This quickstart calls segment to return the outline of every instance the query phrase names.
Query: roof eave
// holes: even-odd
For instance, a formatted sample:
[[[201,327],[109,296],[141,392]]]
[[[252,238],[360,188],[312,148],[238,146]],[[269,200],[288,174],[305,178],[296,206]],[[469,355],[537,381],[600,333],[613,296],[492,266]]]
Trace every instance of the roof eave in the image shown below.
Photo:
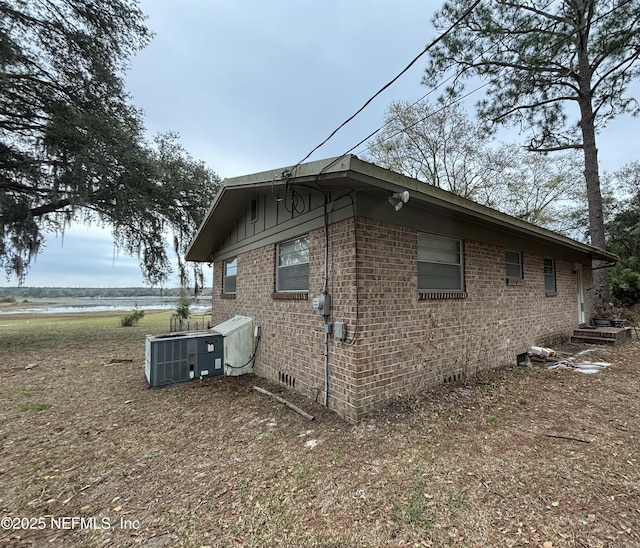
[[[470,216],[482,222],[498,226],[506,230],[514,230],[521,234],[547,241],[585,253],[597,260],[614,263],[619,259],[616,255],[492,209],[428,184],[391,171],[359,159],[355,156],[348,155],[303,164],[289,168],[281,168],[223,180],[220,189],[207,213],[187,251],[186,260],[198,262],[206,262],[211,260],[211,253],[207,246],[206,227],[212,221],[217,209],[227,194],[241,191],[248,192],[267,187],[277,188],[286,184],[296,184],[315,183],[319,185],[328,179],[345,178],[351,181],[354,188],[394,192],[401,190],[409,190],[412,195],[412,200],[419,200],[466,216]]]

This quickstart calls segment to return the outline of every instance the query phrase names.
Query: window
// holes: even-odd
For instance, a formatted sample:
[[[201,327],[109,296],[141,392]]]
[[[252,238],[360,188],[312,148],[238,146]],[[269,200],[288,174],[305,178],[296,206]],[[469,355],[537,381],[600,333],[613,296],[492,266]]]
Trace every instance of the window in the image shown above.
[[[230,294],[236,294],[237,268],[237,257],[231,259],[225,260],[223,264],[223,293]]]
[[[418,238],[418,289],[422,292],[434,292],[448,291],[459,292],[463,291],[463,276],[462,241],[419,233]]]
[[[277,245],[276,270],[276,292],[306,292],[309,288],[309,237],[306,235],[279,244]]]
[[[506,275],[507,279],[523,279],[522,258],[522,253],[518,251],[505,250]]]
[[[556,293],[555,259],[550,259],[544,258],[544,276],[545,292],[550,293]]]

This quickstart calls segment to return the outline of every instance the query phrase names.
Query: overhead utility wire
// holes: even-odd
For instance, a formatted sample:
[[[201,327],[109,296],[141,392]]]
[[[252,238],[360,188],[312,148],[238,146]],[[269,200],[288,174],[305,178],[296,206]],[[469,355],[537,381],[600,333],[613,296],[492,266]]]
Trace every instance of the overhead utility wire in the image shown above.
[[[401,129],[381,140],[380,142],[385,142],[399,135],[405,131],[424,121],[430,117],[443,111],[447,108],[461,101],[490,84],[486,82],[471,91],[444,105],[439,109],[426,115],[410,125],[405,126]],[[386,127],[391,124],[393,120],[389,120],[368,135],[348,150],[336,158],[322,169],[318,175],[323,173],[337,163],[343,158],[350,153],[366,142]],[[465,71],[458,71],[440,82],[439,84],[432,88],[408,106],[409,109],[421,102],[427,97],[432,94],[452,79],[457,79]],[[487,54],[488,50],[477,55],[473,60],[480,58],[483,54]],[[369,145],[365,150],[370,150],[373,145]]]
[[[368,106],[373,100],[394,83],[416,63],[422,56],[443,39],[463,20],[464,20],[482,0],[476,0],[464,13],[461,17],[457,20],[443,33],[425,47],[418,55],[414,57],[406,67],[390,81],[386,84],[371,97],[352,115],[330,133],[330,135],[314,148],[301,160],[291,169],[291,171],[304,162],[317,150],[323,146],[341,129],[350,122]]]
[[[399,130],[383,139],[379,142],[385,142],[399,135],[405,131],[424,121],[430,117],[443,111],[448,107],[457,103],[489,85],[488,81],[471,91],[448,103],[441,108],[433,112],[411,124],[406,126],[401,130]],[[393,122],[389,120],[336,159],[321,171],[328,169],[338,161],[356,149]],[[409,108],[416,105],[452,79],[458,79],[466,69],[463,69],[448,77],[411,104]],[[563,37],[554,43],[547,46],[548,50],[560,44],[575,35],[586,27],[586,24],[568,35]],[[590,24],[597,23],[608,16],[619,8],[633,1],[634,0],[626,0],[622,4],[611,9],[594,20]],[[491,48],[478,54],[474,59],[474,61],[486,54],[492,49],[498,46],[492,46]],[[364,149],[365,152],[370,151],[373,145],[371,144]],[[546,29],[550,29],[556,24],[552,22]],[[504,66],[501,71],[507,70]]]
[[[330,163],[322,169],[318,175],[323,173],[338,162],[348,154],[367,141],[387,126],[391,124],[391,121],[387,121],[382,125],[341,155],[336,158]],[[409,109],[422,101],[452,79],[457,78],[462,73],[457,73],[451,75],[434,87],[430,89],[426,93],[409,105]],[[445,109],[446,107],[456,103],[489,84],[485,83],[472,91],[446,105],[433,114]],[[403,130],[399,130],[394,134],[384,139],[383,142],[400,134]],[[431,114],[419,120],[415,124],[419,123],[431,116]],[[408,129],[413,126],[408,126],[404,129]],[[308,155],[305,159],[309,157]]]
[[[466,17],[471,13],[481,0],[478,0],[441,35],[431,43],[419,54],[415,57],[405,69],[376,93],[355,113],[339,126],[323,141],[318,145],[293,167],[282,175],[287,178],[295,173],[295,169],[312,155],[317,150],[325,144],[343,127],[357,116],[363,110],[381,93],[391,85],[403,74],[425,53],[440,41],[448,34]],[[391,122],[387,122],[358,143],[327,166],[323,168],[322,172],[328,169],[338,161],[379,132]],[[428,92],[412,104],[412,106],[416,104],[453,78],[458,79],[466,69],[463,69],[446,79]],[[634,0],[626,0],[620,5],[613,8],[590,23],[590,25],[603,19],[621,7],[633,1]],[[561,43],[585,28],[585,26],[580,28],[547,47],[551,48]],[[450,103],[449,106],[476,92],[489,84],[485,83],[464,96]],[[476,59],[489,51],[488,50],[479,54]],[[552,23],[549,28],[553,27]]]
[[[451,106],[460,102],[490,84],[486,81],[485,83],[475,88],[469,92],[451,101],[435,111],[430,113],[411,124],[406,126],[383,139],[379,142],[385,142],[399,135],[409,129]],[[393,120],[389,120],[361,140],[356,144],[322,168],[318,175],[320,175],[337,163],[343,158],[363,144],[392,123]],[[452,79],[458,79],[465,70],[462,70],[450,75],[449,77],[443,80],[409,105],[408,109],[421,102],[427,97],[432,94]],[[474,61],[490,51],[489,49],[477,55],[474,59]],[[370,145],[364,150],[371,150],[372,145]]]
[[[433,111],[412,123],[404,126],[385,138],[379,140],[380,143],[385,142],[394,138],[412,128],[431,117],[444,111],[449,107],[458,103],[482,89],[490,84],[484,83],[456,99],[451,101],[435,111]],[[368,141],[372,137],[382,130],[392,122],[390,120],[370,134],[350,149],[344,153],[341,157],[343,157],[350,153]],[[411,108],[423,100],[430,92],[411,104],[408,108]],[[369,144],[365,149],[365,152],[371,150],[373,144]],[[438,88],[434,88],[433,92]]]
[[[488,81],[465,94],[448,103],[437,110],[428,114],[412,124],[408,125],[385,138],[380,142],[384,142],[391,139],[432,116],[441,112],[450,106],[455,104],[475,93],[481,89],[489,85]],[[347,155],[362,145],[386,127],[392,122],[388,121],[378,128],[331,162],[322,168],[316,177],[316,183],[321,174],[325,172]],[[431,89],[410,105],[413,106],[419,103],[453,78],[457,80],[467,69],[463,69],[457,71]],[[460,18],[442,35],[435,41],[425,48],[425,52],[453,29],[462,19],[468,15],[478,2],[465,12],[464,16]],[[602,20],[619,8],[633,1],[634,0],[626,0],[619,6],[611,9],[594,20],[590,24],[596,23]],[[552,48],[567,40],[585,28],[585,25],[568,35],[563,37],[553,44],[549,45],[548,48]],[[489,53],[494,46],[478,54],[473,61]],[[331,136],[313,150],[315,151],[327,141]],[[424,52],[424,51],[412,61],[412,65]],[[380,93],[380,91],[369,100],[365,106]],[[555,23],[553,22],[546,28],[551,29]],[[364,150],[371,150],[371,144]],[[391,83],[397,79],[402,73],[399,74]],[[357,114],[356,112],[345,124]],[[314,152],[312,151],[305,159],[306,159]],[[332,135],[340,129],[341,125]]]
[[[317,146],[301,161],[288,171],[287,176],[291,176],[297,167],[322,146],[345,125],[364,109],[370,102],[408,70],[421,56],[449,33],[476,7],[480,0],[478,0],[440,36],[426,47],[419,55],[415,57],[405,69],[366,102],[358,111],[331,133],[329,137]],[[490,82],[486,82],[417,121],[396,132],[382,140],[382,142],[389,140],[450,106],[459,102],[487,86]],[[316,182],[321,174],[329,169],[347,155],[363,144],[392,122],[388,121],[361,140],[355,145],[321,169],[316,178]],[[458,79],[467,69],[463,68],[448,77],[411,104],[410,106],[416,105],[452,79]],[[597,23],[608,16],[619,8],[634,0],[625,0],[621,5],[611,9],[588,24]],[[553,43],[547,47],[552,48],[562,43],[585,28],[584,26]],[[475,57],[474,61],[490,52],[496,45],[480,53]],[[555,23],[551,22],[548,28],[552,28]],[[372,145],[369,145],[366,150],[370,150]]]
[[[406,126],[385,138],[379,142],[384,142],[393,138],[405,132],[405,131],[427,119],[443,111],[450,106],[459,102],[465,99],[488,85],[488,83],[485,83],[443,106],[439,109],[427,115],[413,123]],[[331,162],[322,168],[318,175],[322,174],[329,169],[343,158],[362,145],[391,123],[387,122],[379,127],[348,150],[336,158]],[[432,92],[430,92],[412,104],[411,106],[415,105]],[[370,150],[373,145],[369,145],[365,150]],[[438,88],[434,88],[433,92]]]

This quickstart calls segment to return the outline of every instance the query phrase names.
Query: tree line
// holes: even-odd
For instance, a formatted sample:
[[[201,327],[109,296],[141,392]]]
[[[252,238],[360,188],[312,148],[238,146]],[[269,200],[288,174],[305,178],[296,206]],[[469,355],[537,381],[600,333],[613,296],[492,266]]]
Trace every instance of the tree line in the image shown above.
[[[90,298],[94,299],[152,297],[181,297],[183,293],[183,288],[165,288],[143,287],[117,288],[81,288],[59,287],[35,287],[17,286],[0,288],[0,300],[10,300],[15,301],[39,298],[49,299],[72,298]],[[205,298],[211,296],[211,288],[208,288],[198,295]]]

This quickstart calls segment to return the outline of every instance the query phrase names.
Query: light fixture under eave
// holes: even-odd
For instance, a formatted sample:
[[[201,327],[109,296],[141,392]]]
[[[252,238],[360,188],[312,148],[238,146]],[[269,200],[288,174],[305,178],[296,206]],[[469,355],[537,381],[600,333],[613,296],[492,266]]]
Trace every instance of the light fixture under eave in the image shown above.
[[[398,211],[402,208],[403,205],[408,202],[410,196],[409,191],[404,191],[402,192],[396,192],[391,195],[388,199],[389,203],[394,206],[395,210]]]

